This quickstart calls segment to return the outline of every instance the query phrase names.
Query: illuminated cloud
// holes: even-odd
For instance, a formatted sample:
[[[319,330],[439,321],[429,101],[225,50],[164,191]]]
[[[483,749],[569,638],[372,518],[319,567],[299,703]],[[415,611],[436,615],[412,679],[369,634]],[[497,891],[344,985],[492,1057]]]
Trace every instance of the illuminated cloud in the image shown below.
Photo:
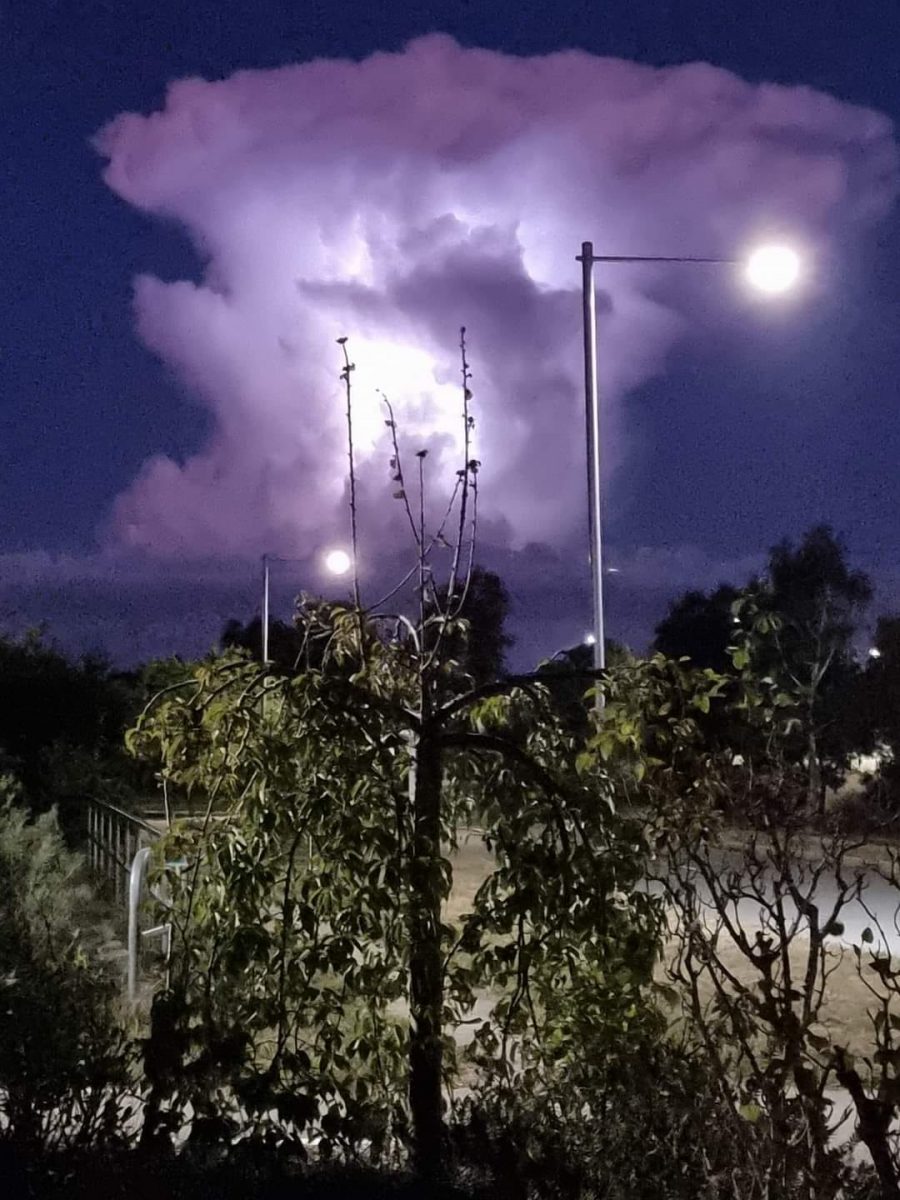
[[[185,462],[153,457],[114,507],[106,542],[163,556],[313,554],[346,527],[342,503],[345,463],[337,336],[349,334],[354,358],[364,531],[374,548],[393,537],[396,513],[387,497],[387,450],[376,388],[393,397],[409,444],[431,446],[430,466],[452,479],[459,408],[455,346],[461,323],[469,327],[486,509],[492,539],[510,544],[566,541],[580,522],[584,499],[577,250],[582,237],[593,237],[598,252],[729,254],[760,234],[796,233],[814,251],[880,216],[895,196],[896,162],[889,121],[805,88],[752,85],[703,63],[660,70],[572,51],[529,60],[460,47],[445,36],[417,39],[403,53],[239,73],[218,83],[189,78],[171,85],[164,110],[149,116],[121,114],[96,136],[109,187],[137,209],[184,225],[205,265],[201,284],[140,276],[134,298],[138,335],[208,406],[214,421],[207,446]],[[691,334],[694,302],[663,300],[653,268],[622,268],[605,276],[611,288],[603,304],[603,385],[608,404],[606,470],[613,470],[627,450],[622,401],[628,390],[660,370],[674,340]]]

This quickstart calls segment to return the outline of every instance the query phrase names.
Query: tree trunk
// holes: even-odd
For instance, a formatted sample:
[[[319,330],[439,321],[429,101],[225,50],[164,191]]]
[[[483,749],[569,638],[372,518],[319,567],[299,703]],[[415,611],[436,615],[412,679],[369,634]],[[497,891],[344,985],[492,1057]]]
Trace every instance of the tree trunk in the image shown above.
[[[410,887],[410,1053],[409,1098],[412,1120],[416,1171],[432,1178],[443,1173],[444,1133],[442,1102],[442,1045],[443,973],[440,926],[441,894],[440,852],[442,771],[440,748],[436,740],[424,733],[414,746],[410,781],[414,823],[409,873]]]
[[[880,1182],[882,1200],[896,1200],[900,1195],[890,1144],[890,1127],[894,1112],[893,1106],[867,1096],[859,1074],[847,1064],[843,1050],[838,1050],[836,1057],[836,1074],[838,1081],[850,1094],[857,1112],[859,1137],[869,1151]]]
[[[807,737],[808,787],[808,809],[821,817],[825,815],[825,790],[822,784],[821,769],[815,730],[810,728]]]

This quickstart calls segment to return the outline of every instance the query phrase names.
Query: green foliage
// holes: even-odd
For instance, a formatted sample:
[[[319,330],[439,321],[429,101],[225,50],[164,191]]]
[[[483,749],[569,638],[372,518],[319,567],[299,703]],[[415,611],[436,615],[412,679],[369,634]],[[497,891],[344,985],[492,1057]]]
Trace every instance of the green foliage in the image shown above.
[[[275,619],[270,621],[269,632],[269,661],[273,668],[285,674],[293,674],[306,664],[304,629],[297,623],[291,624],[281,620]],[[224,652],[233,649],[244,649],[256,661],[262,661],[262,624],[260,616],[255,616],[243,626],[236,618],[229,619],[222,632],[221,641]]]
[[[474,705],[469,718],[475,734],[467,756],[456,765],[466,794],[477,798],[484,840],[496,858],[496,870],[484,883],[462,923],[459,945],[471,956],[469,963],[455,965],[448,978],[448,996],[470,1004],[477,990],[502,993],[488,1020],[476,1027],[473,1057],[484,1081],[494,1087],[539,1089],[547,1075],[628,1034],[647,1014],[647,989],[657,946],[660,912],[640,885],[648,846],[649,824],[619,811],[619,774],[591,756],[579,755],[580,745],[561,722],[544,687],[529,685]],[[608,735],[627,753],[628,731],[612,723]],[[506,753],[498,750],[493,739],[505,741]]]
[[[102,925],[98,925],[98,909],[83,879],[81,860],[66,849],[52,811],[33,820],[7,800],[0,809],[0,1118],[0,1139],[28,1153],[108,1142],[123,1136],[123,1103],[128,1067],[127,1044],[116,1019],[117,970],[103,960]]]
[[[455,661],[440,658],[420,709],[418,657],[407,643],[384,639],[354,612],[320,605],[316,616],[326,645],[322,668],[285,678],[235,655],[197,667],[192,687],[175,689],[144,716],[129,739],[134,752],[153,758],[167,778],[207,804],[207,820],[179,825],[161,847],[162,860],[188,864],[167,876],[176,934],[169,991],[157,998],[144,1061],[154,1094],[148,1110],[160,1135],[180,1122],[188,1100],[196,1114],[191,1137],[220,1135],[242,1108],[258,1135],[312,1135],[318,1154],[363,1154],[375,1161],[390,1156],[409,1139],[417,1052],[417,971],[434,969],[421,956],[433,946],[440,975],[438,1026],[446,1087],[465,1065],[493,1087],[536,1086],[545,1073],[582,1056],[586,1039],[621,1037],[643,1016],[658,931],[658,907],[639,885],[645,845],[642,823],[617,813],[612,772],[577,760],[577,747],[540,684],[460,695]],[[452,880],[447,851],[477,811],[497,866],[458,922],[422,923],[448,896]],[[455,1038],[473,1018],[478,997],[491,997],[491,1014],[475,1020],[473,1042],[464,1057]],[[441,751],[437,793],[421,797],[432,762],[418,749],[425,742]],[[618,724],[611,733],[617,744],[629,736]]]
[[[206,1113],[223,1085],[261,1123],[300,1128],[319,1123],[326,1141],[346,1139],[348,1130],[378,1138],[372,1114],[383,1124],[392,1113],[384,1098],[385,1076],[394,1069],[400,1041],[388,1006],[401,996],[396,949],[400,916],[395,899],[401,884],[397,839],[403,835],[393,797],[400,738],[383,738],[375,713],[347,704],[355,688],[347,679],[308,674],[275,684],[245,660],[234,658],[197,669],[194,692],[175,692],[139,730],[134,744],[159,746],[167,775],[190,792],[200,792],[227,815],[200,828],[181,827],[166,841],[164,858],[188,860],[189,870],[171,879],[176,930],[176,965],[171,993],[157,1000],[146,1062],[151,1080]]]
[[[784,1194],[772,1190],[763,1165],[769,1157],[772,1132],[764,1122],[743,1117],[719,1087],[702,1059],[652,1029],[636,1030],[600,1057],[584,1056],[582,1069],[560,1071],[539,1094],[522,1092],[480,1097],[463,1105],[453,1132],[458,1160],[478,1178],[490,1181],[497,1194],[556,1200],[579,1200],[601,1196],[613,1200],[634,1200],[635,1196],[671,1200],[733,1200],[734,1196],[756,1200]]]
[[[32,1200],[126,1200],[129,1196],[145,1200],[496,1200],[496,1191],[464,1184],[424,1182],[409,1173],[344,1163],[308,1164],[289,1147],[249,1141],[198,1150],[189,1146],[181,1151],[155,1149],[153,1154],[117,1149],[66,1155],[23,1164],[17,1179],[14,1165],[0,1158],[5,1195]]]
[[[553,656],[538,665],[537,672],[553,700],[560,718],[571,733],[582,740],[586,737],[590,726],[592,710],[594,706],[594,694],[588,695],[588,686],[593,670],[593,647],[586,643],[580,643]],[[633,660],[630,651],[619,643],[605,639],[605,663],[611,669]]]
[[[656,647],[669,655],[688,655],[694,664],[725,672],[728,660],[739,678],[724,688],[725,704],[715,708],[703,725],[710,746],[740,756],[745,766],[767,773],[771,770],[772,727],[760,718],[766,709],[790,709],[788,725],[778,724],[778,754],[804,780],[807,817],[824,817],[825,788],[840,786],[853,754],[872,749],[875,724],[871,706],[866,704],[864,681],[851,649],[855,625],[872,595],[868,578],[847,566],[845,546],[826,525],[810,529],[796,546],[785,540],[772,549],[766,574],[739,591],[724,584],[710,595],[691,591],[676,602],[657,630]]]
[[[729,680],[709,669],[698,671],[686,660],[672,660],[658,654],[650,658],[624,660],[607,672],[604,688],[605,703],[587,747],[614,773],[619,794],[637,806],[652,838],[661,838],[682,822],[698,822],[698,832],[723,794],[722,772],[729,759],[707,736],[707,719],[720,705]]]
[[[134,713],[135,718],[140,709],[165,689],[176,687],[192,678],[194,663],[185,661],[177,655],[162,659],[152,660],[142,666],[136,675],[135,681],[138,704]]]

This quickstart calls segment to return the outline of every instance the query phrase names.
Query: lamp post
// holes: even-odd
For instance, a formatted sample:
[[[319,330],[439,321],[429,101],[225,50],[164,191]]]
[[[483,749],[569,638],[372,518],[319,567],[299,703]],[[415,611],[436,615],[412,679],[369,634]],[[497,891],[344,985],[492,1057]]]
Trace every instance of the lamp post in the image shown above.
[[[270,563],[275,562],[301,562],[306,560],[289,558],[265,553],[261,556],[262,566],[261,640],[262,662],[263,666],[269,664],[270,604]],[[345,550],[337,548],[326,552],[323,559],[324,568],[330,575],[339,576],[347,573],[352,565],[352,558]]]
[[[269,659],[269,628],[270,620],[269,616],[270,602],[270,582],[269,567],[270,555],[263,553],[262,558],[262,570],[263,574],[261,620],[262,652],[262,666],[268,665]]]
[[[644,263],[715,264],[734,265],[741,260],[730,258],[684,256],[594,255],[592,242],[584,242],[576,260],[582,264],[582,291],[589,529],[593,608],[593,666],[597,672],[605,670],[605,634],[603,600],[601,447],[600,408],[597,377],[597,327],[593,267],[594,263]],[[784,246],[762,246],[752,253],[746,263],[747,278],[754,287],[772,294],[788,290],[796,282],[799,272],[799,259],[795,252]],[[597,706],[603,706],[602,693],[598,687]]]

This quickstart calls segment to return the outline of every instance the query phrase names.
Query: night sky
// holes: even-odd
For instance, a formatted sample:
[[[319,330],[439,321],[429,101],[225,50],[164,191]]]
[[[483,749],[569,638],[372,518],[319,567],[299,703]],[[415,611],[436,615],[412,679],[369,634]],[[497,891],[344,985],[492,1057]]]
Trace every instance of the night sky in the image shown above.
[[[580,378],[579,243],[591,237],[599,253],[735,254],[756,230],[793,234],[813,253],[802,294],[764,309],[725,278],[692,270],[598,278],[606,412],[609,633],[641,646],[670,594],[755,571],[772,542],[825,520],[845,536],[854,561],[873,575],[880,609],[900,608],[900,226],[889,128],[851,105],[900,118],[900,7],[882,0],[745,4],[730,0],[520,3],[346,3],[0,0],[0,207],[4,242],[0,369],[0,628],[16,631],[43,621],[67,649],[104,649],[118,661],[208,647],[229,615],[251,616],[263,549],[301,560],[280,570],[275,593],[283,613],[299,587],[319,590],[318,555],[342,539],[337,335],[348,334],[359,358],[361,419],[374,440],[362,470],[368,581],[374,588],[403,558],[371,396],[378,385],[398,396],[410,440],[445,454],[457,325],[468,324],[483,447],[484,560],[503,572],[514,595],[518,658],[524,664],[581,636],[588,621]],[[567,48],[659,68],[704,61],[735,75],[656,75],[578,59],[527,68],[507,56],[544,56]],[[221,92],[199,83],[318,59],[359,61],[432,33],[448,34],[364,69],[347,64],[240,80]],[[171,82],[186,79],[163,126],[116,118],[162,111]],[[754,85],[800,85],[834,96],[834,105]],[[439,399],[422,400],[432,378]]]

